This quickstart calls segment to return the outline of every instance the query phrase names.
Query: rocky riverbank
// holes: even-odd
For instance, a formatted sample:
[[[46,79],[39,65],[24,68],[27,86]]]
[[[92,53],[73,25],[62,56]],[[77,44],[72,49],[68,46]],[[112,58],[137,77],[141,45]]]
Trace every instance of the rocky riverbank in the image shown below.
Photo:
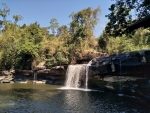
[[[28,83],[45,84],[52,84],[63,85],[65,80],[65,76],[67,68],[67,66],[58,66],[54,67],[50,69],[44,69],[28,70],[23,70],[7,71],[1,71],[0,74],[0,83]]]
[[[13,73],[13,71],[1,71],[0,74],[0,83],[13,83],[14,78]]]

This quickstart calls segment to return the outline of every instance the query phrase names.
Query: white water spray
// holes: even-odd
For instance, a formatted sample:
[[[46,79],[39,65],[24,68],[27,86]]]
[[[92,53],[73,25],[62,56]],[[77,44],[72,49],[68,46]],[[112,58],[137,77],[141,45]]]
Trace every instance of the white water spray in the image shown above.
[[[85,75],[85,65],[69,65],[66,73],[66,87],[69,88],[78,88],[79,86],[79,81],[81,77],[81,76]]]
[[[84,84],[85,86],[86,91],[88,88],[88,83],[89,69],[90,64],[91,66],[92,61],[91,61],[87,64],[73,65],[69,65],[67,69],[66,76],[66,80],[65,87],[70,89],[73,88],[80,88],[78,87],[83,86],[83,83],[86,83]]]
[[[89,66],[91,65],[92,61],[91,61],[87,64],[86,69],[86,79],[85,88],[88,89],[88,79],[89,73],[88,75],[89,71]]]

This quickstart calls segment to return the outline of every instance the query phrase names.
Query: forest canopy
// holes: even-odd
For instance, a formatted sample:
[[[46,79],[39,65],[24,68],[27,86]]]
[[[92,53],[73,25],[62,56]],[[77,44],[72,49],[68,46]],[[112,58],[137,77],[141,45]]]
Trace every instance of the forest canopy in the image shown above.
[[[25,24],[21,26],[17,24],[18,21],[23,20],[23,16],[19,15],[15,15],[13,16],[14,22],[11,22],[7,20],[7,16],[10,12],[9,8],[6,4],[2,3],[3,9],[0,9],[0,15],[2,18],[0,25],[1,29],[0,42],[0,64],[1,68],[9,69],[13,68],[14,69],[30,69],[34,68],[34,65],[36,65],[41,62],[45,62],[45,65],[49,68],[56,65],[68,64],[69,63],[74,59],[78,59],[82,58],[82,56],[90,52],[97,51],[98,47],[98,44],[96,39],[94,36],[93,31],[99,19],[99,15],[101,11],[99,7],[95,9],[93,9],[89,7],[78,12],[74,12],[70,14],[71,21],[69,27],[65,25],[59,26],[59,23],[56,18],[51,18],[49,23],[51,24],[46,27],[42,27],[41,28],[40,23],[36,22],[29,25],[28,26]]]
[[[41,62],[44,62],[46,67],[50,68],[57,65],[70,64],[73,60],[82,59],[83,56],[97,52],[103,52],[111,54],[116,52],[116,54],[126,52],[138,50],[143,49],[150,49],[150,28],[140,28],[130,33],[126,33],[126,29],[134,23],[141,19],[145,18],[146,16],[150,15],[150,4],[149,0],[116,0],[115,3],[110,6],[109,11],[110,9],[110,14],[105,15],[109,20],[103,32],[99,37],[100,38],[95,38],[94,34],[94,30],[99,21],[101,12],[100,7],[94,9],[90,7],[84,9],[77,12],[72,12],[69,17],[73,20],[69,24],[69,26],[65,25],[59,26],[59,23],[56,18],[51,18],[49,22],[51,24],[46,27],[41,27],[39,22],[35,22],[28,25],[25,24],[21,26],[17,22],[23,20],[23,16],[19,15],[13,15],[14,21],[8,21],[7,17],[10,12],[10,8],[4,3],[2,3],[2,7],[0,10],[0,18],[1,16],[0,25],[0,67],[4,69],[33,69],[35,65]],[[136,16],[132,15],[131,11],[136,11]]]

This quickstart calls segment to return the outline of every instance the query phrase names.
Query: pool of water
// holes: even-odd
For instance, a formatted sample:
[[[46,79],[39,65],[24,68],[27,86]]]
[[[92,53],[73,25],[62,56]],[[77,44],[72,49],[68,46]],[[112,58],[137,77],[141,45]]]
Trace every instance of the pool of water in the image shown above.
[[[120,94],[114,94],[112,93],[99,91],[91,90],[86,91],[86,90],[61,89],[59,86],[43,84],[39,85],[35,84],[0,84],[0,113],[148,113],[150,112],[150,108],[149,104],[142,100],[138,98],[124,95]]]

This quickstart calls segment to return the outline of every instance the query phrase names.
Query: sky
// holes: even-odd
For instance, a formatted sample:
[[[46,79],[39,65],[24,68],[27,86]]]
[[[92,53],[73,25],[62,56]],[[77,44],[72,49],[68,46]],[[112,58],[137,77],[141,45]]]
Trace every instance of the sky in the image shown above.
[[[20,25],[24,25],[23,24],[29,25],[37,21],[40,25],[42,27],[47,27],[50,25],[50,21],[52,18],[56,18],[59,24],[59,26],[66,25],[68,26],[71,21],[71,19],[69,16],[72,12],[76,12],[75,13],[83,9],[90,7],[94,9],[98,7],[100,7],[101,11],[101,15],[100,13],[99,18],[100,19],[94,31],[94,33],[95,37],[99,37],[102,32],[104,29],[108,21],[108,20],[105,16],[105,15],[110,13],[108,9],[110,6],[114,1],[110,0],[0,0],[0,9],[3,9],[2,4],[2,3],[6,3],[7,5],[10,9],[10,13],[7,18],[7,20],[12,20],[10,21],[14,22],[13,15],[19,15],[23,16],[23,20],[21,20],[17,23]]]

